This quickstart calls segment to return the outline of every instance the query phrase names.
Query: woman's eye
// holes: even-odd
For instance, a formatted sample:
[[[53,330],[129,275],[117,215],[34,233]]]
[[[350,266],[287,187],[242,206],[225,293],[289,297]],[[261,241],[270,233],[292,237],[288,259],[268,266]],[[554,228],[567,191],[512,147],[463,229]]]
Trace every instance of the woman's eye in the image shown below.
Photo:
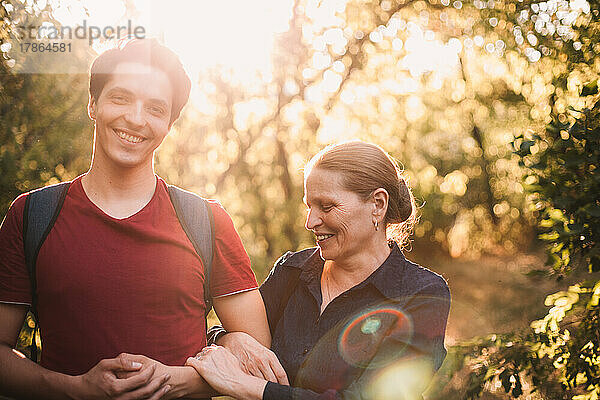
[[[124,96],[113,96],[113,101],[117,102],[115,103],[121,103],[119,104],[125,103],[127,102],[127,98]]]
[[[331,205],[324,205],[321,207],[324,212],[328,212],[335,206]]]
[[[150,106],[150,111],[155,114],[160,115],[161,115],[165,112],[164,111],[163,109],[159,107],[153,107],[155,106],[151,107]]]

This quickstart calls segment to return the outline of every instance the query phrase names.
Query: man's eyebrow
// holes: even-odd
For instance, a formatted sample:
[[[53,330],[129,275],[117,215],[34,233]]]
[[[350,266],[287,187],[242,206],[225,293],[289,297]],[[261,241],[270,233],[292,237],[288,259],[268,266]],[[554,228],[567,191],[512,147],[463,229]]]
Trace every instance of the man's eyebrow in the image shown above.
[[[114,87],[107,91],[110,94],[114,92],[122,92],[129,95],[133,95],[133,92],[127,89],[120,87]]]

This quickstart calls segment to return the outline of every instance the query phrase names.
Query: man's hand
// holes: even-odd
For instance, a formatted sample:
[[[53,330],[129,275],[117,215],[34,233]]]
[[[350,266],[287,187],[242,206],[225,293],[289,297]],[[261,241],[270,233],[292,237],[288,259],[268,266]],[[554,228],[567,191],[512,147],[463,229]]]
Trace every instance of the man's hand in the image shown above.
[[[130,355],[124,353],[113,359],[102,360],[86,373],[77,377],[79,383],[74,397],[84,399],[111,399],[126,400],[147,399],[156,400],[167,394],[170,388],[166,383],[170,377],[167,373],[157,370],[156,364],[152,363],[145,365],[136,360],[141,356]]]
[[[199,396],[206,397],[210,397],[216,394],[196,371],[192,366],[169,366],[143,355],[126,355],[130,361],[138,363],[142,365],[141,370],[154,368],[154,376],[170,376],[165,385],[170,387],[167,393],[160,398],[163,400],[167,400],[185,397],[197,398]],[[117,371],[116,376],[121,379],[128,379],[141,373],[139,371]]]
[[[254,376],[273,382],[285,385],[289,385],[287,375],[280,363],[276,355],[269,349],[263,346],[251,336],[243,332],[230,332],[223,336],[218,341],[219,345],[225,347],[238,359],[242,366],[244,371]]]

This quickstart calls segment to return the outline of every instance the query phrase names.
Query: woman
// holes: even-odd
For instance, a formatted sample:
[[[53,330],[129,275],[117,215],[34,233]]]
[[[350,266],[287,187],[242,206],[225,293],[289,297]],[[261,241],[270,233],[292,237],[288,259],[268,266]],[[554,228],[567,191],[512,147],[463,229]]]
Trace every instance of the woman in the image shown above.
[[[272,350],[277,358],[244,333],[228,333],[217,341],[224,346],[210,346],[188,361],[216,390],[239,399],[323,399],[346,398],[375,399],[420,397],[434,371],[439,368],[445,356],[444,337],[450,298],[447,285],[440,276],[405,259],[400,250],[415,219],[414,199],[396,163],[378,146],[357,140],[327,147],[311,159],[304,171],[304,200],[309,210],[305,227],[315,235],[317,247],[285,255],[279,259],[260,289],[266,307],[272,334]],[[293,386],[288,386],[278,358]]]

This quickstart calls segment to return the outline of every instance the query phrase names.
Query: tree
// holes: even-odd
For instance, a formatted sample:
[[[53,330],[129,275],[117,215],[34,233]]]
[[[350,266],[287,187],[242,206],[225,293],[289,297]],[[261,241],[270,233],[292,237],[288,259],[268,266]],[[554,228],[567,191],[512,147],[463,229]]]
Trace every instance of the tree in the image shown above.
[[[523,172],[511,155],[510,140],[522,125],[542,125],[549,114],[550,93],[545,92],[553,77],[543,71],[554,67],[545,60],[528,61],[530,43],[522,41],[520,11],[529,7],[528,3],[490,2],[383,1],[317,2],[294,0],[288,31],[280,35],[274,52],[272,72],[241,81],[229,70],[223,67],[201,77],[202,110],[191,112],[158,154],[159,171],[171,181],[220,199],[233,215],[249,251],[259,268],[259,275],[282,251],[312,244],[310,236],[302,230],[303,218],[301,166],[325,144],[352,136],[380,144],[403,163],[418,198],[426,200],[416,238],[448,249],[455,257],[467,251],[514,250],[533,235],[533,217],[519,181]],[[451,58],[447,60],[420,53],[418,46],[429,46],[430,53],[441,52]],[[449,68],[431,68],[435,63]]]
[[[562,72],[555,75],[550,120],[545,130],[536,132],[532,130],[517,136],[513,142],[515,154],[526,171],[525,181],[528,192],[539,216],[540,237],[548,246],[548,271],[534,271],[562,279],[577,270],[583,269],[590,274],[588,278],[546,298],[545,304],[551,307],[544,318],[531,322],[531,330],[507,335],[492,335],[457,347],[457,366],[467,366],[468,378],[460,391],[466,398],[474,398],[490,388],[488,384],[497,381],[511,397],[519,398],[527,385],[547,399],[597,399],[600,394],[600,282],[597,274],[600,270],[600,200],[600,179],[597,166],[600,160],[600,105],[597,85],[600,71],[596,68],[599,53],[592,43],[597,43],[600,11],[598,2],[588,2],[589,8],[572,21],[573,32],[561,36],[547,56],[554,57],[566,64]]]
[[[0,6],[0,37],[2,53],[0,61],[0,153],[0,212],[4,215],[12,200],[21,193],[48,184],[71,179],[83,172],[89,163],[92,136],[91,125],[86,111],[87,97],[87,75],[19,73],[15,71],[14,53],[20,51],[11,45],[19,43],[15,31],[17,25],[39,26],[44,22],[59,24],[51,18],[49,6],[41,10],[20,1],[1,1]],[[58,55],[53,62],[62,63]]]

